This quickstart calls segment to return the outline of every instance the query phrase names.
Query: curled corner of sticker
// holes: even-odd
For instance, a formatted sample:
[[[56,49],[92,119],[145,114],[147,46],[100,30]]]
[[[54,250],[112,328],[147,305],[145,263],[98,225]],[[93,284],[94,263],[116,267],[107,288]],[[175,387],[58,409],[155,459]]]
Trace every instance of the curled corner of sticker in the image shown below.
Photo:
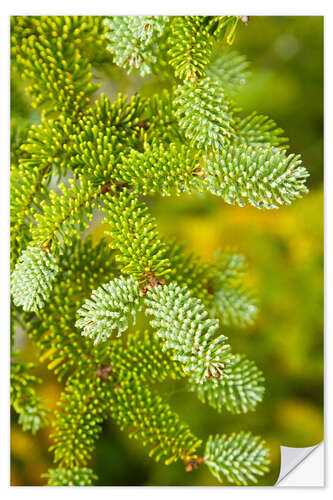
[[[302,462],[308,456],[319,446],[324,442],[322,442],[310,447],[298,448],[284,446],[280,446],[281,452],[281,460],[280,473],[277,481],[274,485],[278,486],[284,478]]]

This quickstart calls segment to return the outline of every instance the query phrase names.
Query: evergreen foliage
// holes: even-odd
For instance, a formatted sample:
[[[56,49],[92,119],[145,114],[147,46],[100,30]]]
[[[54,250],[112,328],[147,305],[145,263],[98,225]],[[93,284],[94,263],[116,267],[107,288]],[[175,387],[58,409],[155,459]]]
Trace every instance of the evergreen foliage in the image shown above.
[[[125,372],[123,373],[135,372],[135,377],[138,381],[145,382],[162,382],[169,378],[177,380],[184,376],[183,367],[176,362],[172,361],[169,355],[162,351],[160,340],[148,330],[132,332],[127,336],[126,350],[121,339],[114,340],[112,349],[110,352],[110,365],[117,367],[118,372]]]
[[[12,48],[15,55],[15,61],[22,73],[22,77],[30,82],[27,92],[33,97],[33,106],[42,107],[48,111],[72,116],[80,111],[89,101],[89,96],[96,90],[97,86],[91,82],[90,63],[86,53],[94,47],[106,44],[101,36],[104,32],[102,19],[97,17],[81,16],[18,16],[12,18]]]
[[[25,142],[27,138],[29,130],[29,123],[25,123],[23,126],[19,126],[17,121],[13,119],[10,125],[10,150],[11,164],[16,165],[21,155],[21,147]]]
[[[93,209],[97,202],[98,198],[101,194],[101,189],[97,189],[93,185],[87,178],[83,176],[79,178],[79,185],[72,179],[69,180],[70,189],[64,183],[59,186],[63,195],[59,195],[54,191],[50,189],[48,203],[44,199],[41,204],[42,213],[37,213],[35,217],[37,224],[32,229],[32,240],[35,245],[39,245],[43,248],[50,248],[52,245],[52,252],[59,252],[62,244],[67,245],[71,242],[72,235],[78,228],[81,233],[88,226],[88,222],[85,219],[91,220]]]
[[[176,76],[183,80],[192,80],[205,74],[205,68],[210,59],[212,47],[212,40],[209,35],[207,28],[204,24],[204,19],[197,16],[185,16],[183,17],[178,17],[172,25],[171,29],[170,42],[171,47],[168,52],[170,59],[170,63],[173,67]]]
[[[241,485],[247,485],[249,481],[257,482],[257,475],[261,475],[268,470],[267,465],[269,463],[267,450],[263,441],[259,437],[255,437],[250,433],[242,432],[238,434],[233,433],[229,436],[226,435],[210,437],[206,445],[204,460],[213,474],[222,482],[223,474],[230,482]]]
[[[129,101],[126,95],[119,94],[115,102],[111,102],[107,97],[102,94],[99,101],[96,101],[83,118],[79,120],[70,137],[70,144],[66,147],[70,165],[76,177],[82,174],[89,178],[94,185],[99,185],[109,182],[120,159],[120,154],[128,151],[130,146],[137,146],[139,142],[137,137],[140,130],[138,125],[145,106],[145,100],[140,96],[133,96]]]
[[[228,51],[224,50],[217,53],[206,69],[208,77],[218,82],[228,95],[234,95],[246,82],[250,74],[248,70],[249,63],[244,56],[235,51]]]
[[[153,277],[159,278],[167,275],[169,271],[170,265],[165,253],[165,245],[160,241],[156,223],[145,204],[141,203],[135,193],[131,192],[125,187],[118,195],[108,198],[105,203],[108,214],[103,222],[111,225],[110,231],[106,231],[112,238],[112,248],[117,248],[120,252],[116,258],[123,265],[122,271],[141,281],[146,281]]]
[[[197,392],[199,398],[202,402],[206,402],[220,412],[225,408],[230,412],[238,414],[245,413],[249,410],[254,410],[257,403],[261,401],[263,397],[264,389],[263,383],[264,379],[261,371],[255,365],[253,361],[249,361],[243,355],[236,355],[232,360],[231,365],[224,368],[223,373],[223,377],[213,378],[203,384],[197,384],[196,380],[192,377],[191,384],[192,389]]]
[[[56,413],[55,427],[55,431],[52,435],[54,443],[50,448],[50,451],[54,451],[54,462],[58,464],[60,468],[72,470],[88,461],[94,449],[94,444],[101,431],[101,424],[104,419],[104,415],[109,399],[109,389],[101,378],[94,376],[92,370],[91,363],[87,363],[85,368],[79,369],[75,373],[67,382],[61,396]]]
[[[64,385],[53,421],[52,448],[55,466],[45,475],[50,486],[90,485],[97,479],[89,465],[104,420],[111,417],[134,438],[149,448],[149,455],[168,464],[180,460],[188,471],[206,463],[218,480],[247,485],[268,470],[268,449],[262,440],[247,433],[207,437],[205,451],[201,450],[202,442],[163,399],[156,382],[186,380],[187,390],[196,392],[200,400],[220,411],[226,410],[237,414],[253,410],[263,397],[264,379],[259,367],[242,355],[232,353],[229,339],[221,333],[221,326],[245,326],[253,321],[258,309],[254,294],[244,286],[244,258],[231,250],[219,255],[215,262],[203,262],[176,242],[167,241],[159,234],[157,222],[150,212],[148,195],[170,196],[200,191],[213,193],[229,203],[243,205],[247,202],[260,209],[277,208],[306,194],[305,180],[308,175],[299,155],[287,154],[283,132],[271,118],[254,113],[245,118],[233,100],[247,76],[247,61],[240,55],[225,49],[225,43],[231,44],[239,27],[248,22],[247,16],[102,17],[80,16],[14,16],[11,21],[11,54],[13,71],[22,76],[30,99],[41,115],[34,124],[28,115],[23,127],[13,124],[11,139],[11,240],[12,348],[17,325],[23,326],[39,357]],[[13,361],[11,403],[24,430],[37,431],[46,421],[47,414],[33,386],[37,380],[29,373],[31,366]],[[96,77],[103,65],[121,73],[136,71],[142,75],[153,74],[168,81],[164,92],[147,96],[119,94],[116,99],[101,94],[96,101]],[[105,236],[96,244],[84,232],[95,213],[102,214]],[[133,332],[132,324],[141,309],[150,318],[149,330]]]
[[[264,148],[272,146],[281,147],[282,149],[284,143],[288,142],[287,138],[280,136],[285,132],[279,127],[276,124],[271,118],[263,115],[258,115],[255,111],[248,116],[240,120],[239,118],[235,126],[237,130],[237,143],[242,144],[247,144],[251,146],[257,146]]]
[[[248,16],[214,16],[209,19],[208,25],[210,33],[214,35],[217,40],[226,40],[227,44],[232,45],[236,35],[239,24],[242,23],[246,25],[248,24]]]
[[[76,326],[83,329],[82,334],[94,339],[95,343],[103,341],[116,329],[118,332],[118,337],[128,326],[128,322],[127,318],[128,314],[132,314],[133,320],[135,322],[135,306],[139,306],[139,288],[138,283],[134,281],[132,277],[126,278],[122,277],[118,279],[116,278],[108,283],[100,287],[92,293],[91,298],[86,301],[78,312],[80,319],[76,322]]]
[[[105,19],[105,23],[108,29],[107,33],[107,37],[112,43],[107,47],[113,55],[115,63],[122,68],[126,68],[129,74],[134,69],[138,69],[142,76],[151,73],[151,67],[156,61],[156,57],[154,53],[154,45],[162,33],[165,25],[168,21],[168,17],[146,16],[120,16],[109,19]]]
[[[171,264],[170,277],[170,281],[176,282],[181,286],[187,286],[194,296],[201,300],[206,307],[209,308],[212,302],[213,298],[210,287],[210,280],[212,280],[216,273],[215,265],[207,262],[201,262],[199,257],[193,253],[187,254],[186,253],[184,244],[178,244],[174,241],[168,242],[167,252],[168,258]]]
[[[53,254],[40,248],[30,246],[21,253],[19,261],[16,265],[11,277],[11,287],[14,304],[22,307],[24,311],[36,311],[44,305],[45,300],[49,297],[52,287],[52,283],[59,270],[56,259]]]
[[[258,311],[257,302],[255,297],[252,292],[242,288],[239,286],[229,288],[228,287],[217,290],[214,295],[214,301],[212,310],[212,314],[218,315],[221,319],[222,324],[229,326],[233,325],[242,327],[253,323],[253,320]]]
[[[95,353],[101,364],[105,362],[107,353],[103,350],[92,347],[85,337],[81,336],[75,326],[77,318],[77,311],[85,300],[100,283],[104,279],[109,280],[117,274],[114,256],[114,252],[110,251],[103,238],[95,247],[90,237],[82,240],[78,237],[74,237],[71,245],[65,248],[61,257],[61,268],[53,284],[52,297],[38,313],[34,320],[28,322],[27,332],[36,347],[40,362],[48,362],[47,367],[56,374],[59,380],[65,380],[74,373],[77,368],[86,367],[91,355]]]
[[[211,313],[219,316],[223,325],[230,326],[237,326],[242,327],[253,323],[254,319],[258,312],[257,298],[252,291],[244,287],[242,283],[246,270],[246,265],[245,258],[241,255],[226,250],[223,254],[220,253],[217,257],[217,265],[218,269],[213,278],[214,300],[212,304]]]
[[[146,135],[150,139],[161,141],[168,144],[173,142],[180,143],[185,142],[184,134],[182,130],[180,130],[175,113],[175,109],[173,103],[173,95],[165,89],[159,94],[154,94],[148,101],[147,105],[149,112],[147,120],[143,121],[146,127]]]
[[[207,162],[207,180],[209,187],[213,194],[220,196],[228,203],[244,206],[247,202],[258,208],[272,209],[284,204],[288,205],[293,201],[303,195],[307,190],[305,183],[308,174],[302,163],[299,155],[291,154],[287,156],[284,150],[273,147],[265,149],[244,145],[242,146],[232,146],[220,152],[216,155],[210,155]]]
[[[69,469],[49,469],[48,473],[42,476],[48,478],[48,486],[93,486],[93,481],[97,479],[97,477],[91,469],[84,468],[84,469],[77,468]]]
[[[138,382],[132,375],[124,378],[115,389],[111,401],[111,415],[115,419],[122,429],[129,428],[131,438],[140,439],[145,446],[149,446],[149,456],[153,456],[157,462],[162,456],[166,465],[178,460],[184,460],[185,462],[190,459],[197,458],[197,450],[200,446],[202,442],[192,434],[187,424],[182,423],[179,416],[170,410],[169,405],[164,403],[161,397],[155,393],[151,392],[148,387]]]
[[[29,431],[34,434],[48,422],[48,411],[42,404],[40,396],[36,393],[35,384],[43,382],[31,373],[31,371],[34,367],[34,363],[21,363],[17,361],[12,361],[11,364],[10,389],[10,398],[11,406],[19,416],[19,423],[24,431]]]
[[[123,158],[123,165],[117,171],[117,176],[121,182],[126,182],[130,183],[136,191],[144,195],[159,193],[163,196],[179,195],[186,191],[200,191],[202,183],[200,162],[200,155],[198,152],[189,150],[184,144],[180,145],[173,143],[167,145],[162,143],[158,144],[154,143],[151,145],[147,144],[143,152],[132,149],[130,153]]]
[[[184,368],[187,373],[194,373],[196,382],[201,383],[205,377],[219,377],[226,365],[231,360],[230,345],[226,344],[227,339],[224,335],[214,338],[218,330],[218,321],[209,317],[200,300],[192,297],[186,287],[182,288],[173,283],[168,285],[149,289],[145,301],[147,308],[146,312],[154,318],[150,323],[157,335],[163,340],[164,348],[172,350],[174,358],[184,364]]]
[[[232,116],[229,104],[224,98],[224,91],[219,85],[208,77],[201,80],[197,87],[190,83],[186,83],[179,86],[176,90],[175,106],[180,128],[184,130],[185,135],[194,146],[200,149],[211,149],[218,151],[228,144],[233,134],[232,120]]]

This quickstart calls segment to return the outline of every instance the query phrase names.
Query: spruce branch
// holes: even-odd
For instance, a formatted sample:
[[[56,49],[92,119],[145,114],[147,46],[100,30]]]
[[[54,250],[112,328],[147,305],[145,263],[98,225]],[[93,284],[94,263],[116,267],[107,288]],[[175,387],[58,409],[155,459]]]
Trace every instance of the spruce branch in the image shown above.
[[[86,52],[87,46],[103,32],[102,23],[86,16],[48,16],[34,17],[20,16],[12,20],[12,47],[20,47],[19,51],[12,52],[14,59],[21,71],[24,79],[30,80],[30,84],[26,91],[34,98],[33,105],[37,107],[43,107],[50,113],[64,114],[68,116],[73,116],[81,112],[84,107],[88,104],[90,95],[97,89],[98,85],[91,83],[90,63]],[[80,46],[75,42],[80,41]]]
[[[227,250],[225,252],[216,254],[216,270],[211,280],[213,299],[211,305],[211,314],[217,316],[221,319],[222,324],[228,326],[232,325],[242,327],[252,324],[258,312],[258,301],[256,296],[252,290],[245,288],[242,282],[245,274],[246,268],[245,258],[241,255]]]
[[[234,326],[243,327],[252,324],[258,312],[257,298],[252,291],[245,289],[242,286],[238,285],[234,287],[226,288],[215,291],[214,296],[211,314],[217,316],[221,319],[221,323],[226,326]]]
[[[244,255],[236,253],[227,248],[225,251],[218,251],[215,258],[218,272],[214,274],[214,282],[217,288],[227,287],[232,285],[236,282],[240,282],[244,277],[246,273],[247,267],[246,260]]]
[[[77,319],[77,311],[83,302],[102,281],[112,279],[118,272],[114,259],[114,252],[110,250],[104,238],[94,247],[90,236],[82,241],[78,236],[73,238],[72,244],[64,248],[60,262],[60,270],[53,284],[52,297],[38,313],[36,320],[30,323],[27,332],[34,344],[41,362],[47,361],[49,369],[55,373],[60,381],[67,378],[77,369],[86,367],[90,362],[90,356],[94,356],[101,363],[107,363],[108,357],[108,350],[105,344],[96,347],[92,346],[90,341],[81,335],[75,327],[75,323]]]
[[[146,144],[144,151],[142,153],[136,150],[132,149],[128,155],[121,155],[122,161],[118,166],[116,176],[119,181],[129,183],[135,191],[145,195],[155,193],[159,193],[163,196],[179,195],[184,192],[193,190],[198,191],[202,189],[201,166],[201,154],[190,150],[185,145],[156,143],[151,144],[153,145]]]
[[[241,23],[247,25],[249,21],[249,16],[212,16],[209,20],[208,24],[208,28],[210,32],[216,39],[223,40],[225,39],[228,45],[232,45],[235,39],[237,29]]]
[[[173,283],[155,288],[150,287],[144,300],[146,307],[146,314],[153,317],[150,325],[156,330],[156,334],[163,342],[163,350],[170,350],[172,358],[184,364],[185,373],[193,374],[197,383],[202,383],[206,378],[223,376],[223,371],[226,365],[232,361],[231,349],[226,337],[222,335],[215,337],[218,329],[218,320],[210,319],[201,301],[192,297],[187,287],[180,287]]]
[[[11,275],[11,292],[15,306],[22,306],[24,311],[36,311],[42,307],[50,295],[52,288],[52,283],[59,271],[59,267],[55,256],[47,250],[30,246],[23,251]]]
[[[28,134],[30,126],[29,122],[25,122],[23,125],[19,125],[18,120],[12,119],[10,125],[10,158],[11,168],[18,164],[19,160],[22,156],[21,145],[26,141]]]
[[[27,136],[26,141],[22,144],[21,149],[24,155],[20,162],[26,171],[35,169],[43,173],[49,183],[52,175],[56,174],[59,180],[67,175],[69,167],[69,156],[66,150],[75,126],[76,120],[62,115],[56,119],[50,120],[43,117],[40,125],[32,125]]]
[[[234,125],[236,133],[235,140],[235,144],[244,145],[255,146],[263,148],[267,148],[274,146],[287,149],[288,145],[284,144],[288,142],[287,137],[283,137],[284,130],[276,125],[275,121],[264,115],[259,115],[255,112],[254,112],[242,119],[238,118]]]
[[[10,222],[11,230],[10,234],[11,252],[11,267],[12,269],[23,249],[27,247],[30,241],[30,236],[29,225],[33,221],[32,217],[42,198],[47,198],[48,194],[47,189],[47,185],[49,181],[49,172],[36,166],[32,168],[27,167],[24,163],[19,162],[18,166],[13,166],[11,170],[11,191],[10,196],[11,200],[10,211]]]
[[[287,156],[284,150],[273,147],[264,149],[250,146],[230,146],[216,154],[210,154],[207,158],[207,175],[206,180],[209,190],[214,194],[221,197],[228,203],[243,206],[248,202],[257,208],[264,209],[278,208],[284,204],[288,205],[297,198],[301,198],[308,191],[305,185],[305,181],[309,174],[303,165],[299,155],[291,154]]]
[[[159,395],[149,390],[147,386],[141,384],[135,377],[128,375],[116,386],[112,394],[110,404],[110,410],[112,417],[120,425],[121,429],[128,428],[130,432],[129,437],[138,439],[150,448],[149,455],[154,457],[156,461],[163,458],[166,465],[179,460],[186,461],[197,456],[197,450],[203,442],[194,436],[187,425],[182,423],[178,415],[171,411],[170,406],[164,403]]]
[[[163,380],[167,377],[178,378],[184,375],[161,351],[158,339],[151,339],[147,331],[142,334],[138,332],[129,335],[125,344],[116,339],[112,344],[112,348],[107,351],[107,356],[102,365],[100,354],[92,351],[86,363],[80,366],[68,380],[59,405],[53,438],[54,443],[51,448],[55,454],[55,460],[63,470],[74,471],[87,464],[96,439],[99,435],[101,422],[110,414],[122,428],[128,428],[131,437],[139,437],[151,447],[150,456],[154,455],[157,460],[163,455],[168,462],[195,456],[195,449],[202,443],[190,433],[188,426],[181,423],[179,417],[170,410],[169,406],[164,404],[159,396],[151,392],[144,384]]]
[[[138,283],[134,281],[132,277],[127,278],[121,277],[113,280],[103,285],[93,292],[90,298],[86,300],[78,312],[80,319],[76,322],[75,326],[82,329],[82,335],[92,338],[95,344],[106,340],[116,329],[118,337],[128,326],[128,315],[131,315],[134,323],[136,318],[136,309],[140,309],[140,292]]]
[[[97,477],[91,469],[76,467],[72,469],[65,469],[60,468],[54,469],[49,469],[47,473],[43,474],[42,477],[48,478],[48,486],[93,486],[93,481],[97,479]]]
[[[234,134],[232,122],[233,118],[230,109],[230,105],[224,96],[223,89],[214,81],[207,77],[198,81],[196,85],[187,82],[177,87],[175,94],[174,104],[176,108],[176,115],[179,121],[179,127],[184,130],[185,135],[194,146],[200,149],[219,151],[229,144]]]
[[[107,383],[101,378],[96,376],[93,370],[93,361],[83,369],[77,370],[67,382],[56,411],[56,419],[54,425],[55,431],[51,436],[53,443],[49,450],[54,452],[54,462],[58,464],[58,467],[72,470],[78,467],[85,466],[89,460],[94,449],[96,440],[99,436],[101,431],[101,424],[105,417],[105,413],[110,396],[109,387]]]
[[[230,435],[223,434],[223,435],[210,436],[206,444],[204,459],[213,475],[221,482],[225,479],[234,484],[246,486],[250,481],[256,483],[257,481],[257,476],[261,476],[268,471],[268,466],[269,462],[268,455],[268,449],[265,447],[266,443],[256,436],[254,436],[250,433],[240,432],[239,434],[233,433]]]
[[[170,42],[170,49],[168,50],[169,62],[174,67],[175,75],[182,80],[193,80],[204,75],[204,69],[210,59],[212,47],[212,41],[209,33],[206,27],[203,23],[203,18],[199,16],[184,16],[182,17],[175,17],[171,25]]]
[[[111,247],[120,251],[116,258],[118,262],[123,265],[122,272],[133,276],[133,278],[145,283],[153,279],[163,279],[168,275],[170,268],[169,262],[165,254],[166,250],[166,246],[159,238],[156,223],[150,214],[147,206],[140,202],[137,195],[125,187],[115,196],[104,199],[106,210],[108,214],[102,222],[110,225],[110,229],[106,230],[106,234],[110,235],[112,239]]]
[[[147,106],[147,120],[143,122],[147,127],[147,138],[150,140],[160,141],[164,143],[184,143],[185,141],[184,133],[180,129],[178,125],[178,120],[176,116],[175,111],[172,94],[164,88],[161,94],[155,94],[148,99]]]
[[[38,378],[31,373],[31,371],[34,367],[34,363],[21,363],[17,361],[11,361],[10,384],[10,403],[12,407],[19,416],[18,422],[24,431],[29,431],[33,434],[48,423],[49,416],[49,412],[42,404],[40,396],[36,392],[35,385],[42,382],[40,378]]]
[[[224,51],[219,51],[214,55],[213,59],[206,69],[207,76],[218,83],[224,90],[226,94],[234,96],[245,84],[250,74],[248,70],[249,64],[245,56],[241,55],[237,51],[223,50]]]
[[[193,296],[201,300],[204,305],[208,308],[211,306],[213,289],[212,290],[211,283],[216,271],[215,266],[207,262],[202,262],[199,256],[185,251],[185,245],[176,243],[176,241],[167,241],[167,255],[171,265],[169,280],[171,282],[175,282],[180,286],[187,286]]]
[[[108,30],[106,36],[110,41],[108,48],[114,57],[114,62],[119,66],[126,69],[130,73],[135,69],[139,70],[141,77],[152,72],[151,68],[156,61],[153,46],[157,38],[161,36],[164,28],[168,21],[168,16],[114,16],[111,18],[105,18],[105,24]]]
[[[154,335],[150,330],[131,332],[127,335],[126,349],[124,347],[123,339],[115,339],[112,343],[112,348],[110,352],[110,364],[116,371],[120,380],[123,372],[127,374],[130,372],[134,374],[136,379],[148,384],[156,382],[162,382],[167,379],[172,379],[176,380],[185,376],[182,365],[181,367],[178,362],[172,360],[168,354],[162,351],[160,339]]]
[[[95,102],[78,122],[70,138],[70,142],[67,149],[69,158],[69,164],[76,178],[85,175],[95,185],[101,185],[116,179],[115,174],[116,167],[120,160],[120,153],[124,154],[132,148],[140,147],[140,121],[145,108],[146,102],[140,95],[134,95],[130,100],[127,95],[119,94],[117,99],[113,103],[102,93],[99,101]]]
[[[32,227],[32,242],[45,248],[52,246],[52,251],[59,253],[64,245],[70,244],[74,232],[82,232],[88,225],[88,221],[92,219],[93,213],[93,209],[97,204],[102,195],[109,192],[111,188],[108,184],[97,188],[84,176],[80,176],[78,185],[73,179],[69,179],[69,189],[64,183],[59,186],[63,195],[59,195],[54,191],[50,191],[49,204],[44,200],[41,205],[43,213],[37,213],[35,217],[37,225]]]
[[[191,390],[197,393],[198,397],[203,403],[207,402],[211,406],[220,412],[224,409],[234,414],[246,413],[249,411],[254,411],[257,404],[262,400],[265,388],[263,387],[264,379],[262,372],[256,366],[253,361],[249,361],[242,355],[236,354],[231,364],[225,367],[223,374],[225,376],[218,378],[212,378],[204,383],[198,384],[190,379],[190,384]]]

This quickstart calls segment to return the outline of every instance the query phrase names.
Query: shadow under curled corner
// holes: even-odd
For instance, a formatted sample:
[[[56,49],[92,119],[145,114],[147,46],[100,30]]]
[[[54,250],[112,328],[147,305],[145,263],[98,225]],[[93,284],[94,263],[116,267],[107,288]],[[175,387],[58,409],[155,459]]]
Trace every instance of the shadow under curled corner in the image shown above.
[[[274,486],[318,486],[316,487],[324,486],[324,443],[323,441],[311,447],[297,448],[284,446],[280,446],[281,452],[281,463],[279,476]],[[298,484],[300,480],[298,477],[295,481],[291,480],[285,481],[285,479],[291,472],[296,470],[315,450],[317,450],[316,465],[321,470],[317,470],[315,465],[315,470],[311,469],[313,478],[313,485],[311,481],[304,484]]]

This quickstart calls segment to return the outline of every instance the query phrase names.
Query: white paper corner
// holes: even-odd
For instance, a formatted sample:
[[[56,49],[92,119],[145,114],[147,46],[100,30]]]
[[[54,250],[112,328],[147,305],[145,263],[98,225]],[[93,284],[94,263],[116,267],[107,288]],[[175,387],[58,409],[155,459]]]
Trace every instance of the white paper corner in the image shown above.
[[[292,447],[280,446],[281,452],[281,464],[279,477],[275,485],[281,487],[288,487],[292,486],[297,487],[323,487],[325,482],[324,479],[324,441],[314,446],[303,448],[294,448]]]

